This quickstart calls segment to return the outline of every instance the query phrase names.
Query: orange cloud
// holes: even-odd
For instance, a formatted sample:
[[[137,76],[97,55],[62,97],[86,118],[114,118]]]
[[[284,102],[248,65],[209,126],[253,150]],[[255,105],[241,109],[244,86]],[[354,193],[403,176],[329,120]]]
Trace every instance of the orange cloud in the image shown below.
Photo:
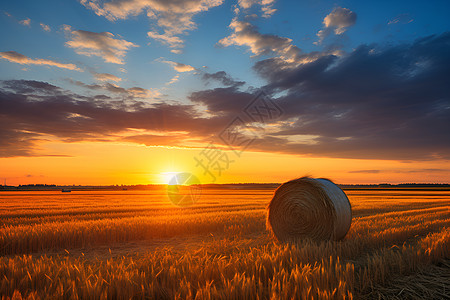
[[[40,25],[44,31],[50,32],[51,30],[50,26],[43,23],[40,23]]]
[[[121,78],[116,76],[112,74],[106,73],[93,73],[94,78],[99,81],[111,81],[118,82],[122,80]]]
[[[166,83],[166,85],[170,85],[178,81],[179,80],[179,76],[181,75],[178,74],[174,76],[170,81]]]
[[[25,26],[30,26],[31,22],[31,19],[30,18],[26,18],[26,19],[19,21],[19,23]]]
[[[74,30],[73,32],[69,25],[64,25],[63,29],[70,35],[70,40],[65,44],[69,47],[74,49],[77,54],[88,56],[97,56],[102,58],[107,62],[119,64],[124,64],[123,59],[129,49],[133,47],[139,47],[131,42],[115,37],[111,32],[103,32],[99,33],[81,30]]]
[[[74,64],[67,64],[56,62],[52,60],[46,59],[33,59],[19,53],[15,51],[8,51],[4,52],[0,52],[0,57],[11,62],[28,65],[43,65],[54,66],[60,68],[78,71],[83,71]]]
[[[178,72],[187,72],[194,71],[195,69],[195,68],[189,65],[181,63],[159,59],[161,62],[166,63],[172,66],[174,70],[175,70]]]

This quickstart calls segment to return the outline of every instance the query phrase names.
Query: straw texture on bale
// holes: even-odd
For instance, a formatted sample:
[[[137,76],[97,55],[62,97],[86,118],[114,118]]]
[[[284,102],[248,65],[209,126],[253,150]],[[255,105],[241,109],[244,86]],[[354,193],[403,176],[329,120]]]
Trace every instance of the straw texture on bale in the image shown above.
[[[308,238],[315,240],[339,240],[345,237],[350,227],[352,215],[350,203],[345,193],[336,185],[332,181],[320,178],[316,179],[305,177],[297,179],[282,184],[276,191],[268,207],[267,225],[277,239],[282,242],[298,240]]]

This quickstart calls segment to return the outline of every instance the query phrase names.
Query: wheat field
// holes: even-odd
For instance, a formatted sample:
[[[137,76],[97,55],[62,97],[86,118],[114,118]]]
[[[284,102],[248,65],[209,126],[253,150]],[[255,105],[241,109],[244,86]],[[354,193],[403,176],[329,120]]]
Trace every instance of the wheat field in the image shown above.
[[[273,190],[243,189],[205,189],[200,200],[193,206],[181,208],[171,205],[164,189],[144,191],[76,191],[71,193],[51,192],[0,192],[0,293],[3,299],[425,299],[449,299],[450,293],[450,191],[417,189],[403,190],[352,190],[346,191],[352,205],[353,218],[350,230],[344,240],[336,242],[317,242],[305,240],[290,244],[280,244],[271,237],[266,229],[266,207],[272,196]]]

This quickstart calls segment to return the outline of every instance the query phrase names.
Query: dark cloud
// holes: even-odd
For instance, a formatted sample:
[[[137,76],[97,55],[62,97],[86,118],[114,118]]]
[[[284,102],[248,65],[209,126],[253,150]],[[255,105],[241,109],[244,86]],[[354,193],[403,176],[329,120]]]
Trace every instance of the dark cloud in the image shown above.
[[[237,81],[235,80],[229,75],[224,71],[218,71],[220,72],[212,73],[203,73],[202,75],[202,79],[207,82],[213,80],[221,83],[225,86],[241,86],[245,84],[245,82],[243,81]]]
[[[13,128],[7,128],[8,124],[2,120],[0,122],[1,127],[0,132],[0,157],[31,156],[34,148],[34,141],[38,135],[17,130]]]
[[[341,157],[401,159],[419,159],[450,158],[450,140],[447,135],[450,122],[450,86],[448,82],[450,75],[450,33],[445,33],[439,36],[432,36],[418,40],[411,44],[403,44],[388,48],[363,45],[341,59],[333,56],[324,57],[305,65],[290,68],[269,59],[255,64],[255,70],[270,82],[265,88],[271,92],[284,91],[286,95],[276,99],[285,111],[284,117],[292,122],[284,126],[276,135],[312,135],[317,136],[315,144],[306,145],[291,143],[285,145],[289,152],[296,152]]]
[[[254,70],[269,82],[263,89],[274,97],[281,94],[275,101],[285,113],[278,120],[279,127],[266,132],[253,143],[255,150],[331,157],[410,160],[450,159],[450,140],[447,135],[450,122],[450,87],[448,79],[450,75],[450,32],[437,36],[432,36],[420,39],[410,44],[402,44],[391,47],[383,48],[376,45],[362,45],[352,52],[341,57],[330,55],[318,55],[316,59],[308,63],[297,65],[278,58],[272,58],[256,62]],[[191,97],[192,101],[206,105],[210,112],[221,113],[234,117],[240,114],[245,106],[254,97],[250,93],[242,92],[233,87],[215,89],[193,93]]]
[[[245,104],[250,102],[253,98],[255,96],[247,92],[241,92],[236,85],[230,87],[222,88],[218,88],[207,90],[195,92],[191,94],[189,98],[193,103],[202,104],[206,106],[209,113],[216,115],[227,116],[230,120],[236,116],[244,110]]]
[[[72,84],[89,90],[100,91],[105,91],[114,94],[120,94],[131,99],[144,98],[148,99],[152,99],[157,98],[160,94],[159,90],[153,89],[145,89],[140,87],[124,88],[116,84],[108,82],[103,83],[99,84],[87,84],[80,81],[69,79],[65,79]],[[111,75],[109,74],[101,74],[104,75]]]
[[[62,92],[62,89],[56,86],[49,84],[45,82],[30,80],[9,80],[1,82],[4,89],[12,91],[13,93],[22,94],[38,95],[45,94],[50,94],[54,95]]]
[[[1,157],[16,156],[28,156],[35,155],[40,141],[44,140],[46,136],[53,136],[67,142],[86,140],[119,140],[123,138],[122,133],[132,129],[156,131],[168,135],[172,132],[188,132],[193,136],[208,137],[218,131],[226,124],[226,120],[219,117],[206,119],[201,117],[193,105],[155,103],[151,105],[140,102],[131,102],[127,100],[116,100],[97,96],[87,97],[70,92],[44,82],[17,80],[3,82],[0,92],[0,152]],[[135,137],[130,137],[129,141],[142,142]],[[146,142],[151,138],[147,134]]]

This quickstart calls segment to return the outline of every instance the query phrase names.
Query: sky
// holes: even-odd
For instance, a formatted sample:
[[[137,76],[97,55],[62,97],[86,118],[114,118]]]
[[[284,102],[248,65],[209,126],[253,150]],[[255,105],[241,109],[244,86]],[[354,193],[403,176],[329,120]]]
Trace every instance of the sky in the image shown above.
[[[281,182],[306,175],[329,178],[338,183],[352,184],[417,182],[450,183],[450,25],[448,1],[339,1],[306,0],[302,1],[264,0],[118,0],[26,1],[2,1],[0,7],[0,180],[10,185],[27,184],[165,184],[178,172],[192,173],[201,183]]]

